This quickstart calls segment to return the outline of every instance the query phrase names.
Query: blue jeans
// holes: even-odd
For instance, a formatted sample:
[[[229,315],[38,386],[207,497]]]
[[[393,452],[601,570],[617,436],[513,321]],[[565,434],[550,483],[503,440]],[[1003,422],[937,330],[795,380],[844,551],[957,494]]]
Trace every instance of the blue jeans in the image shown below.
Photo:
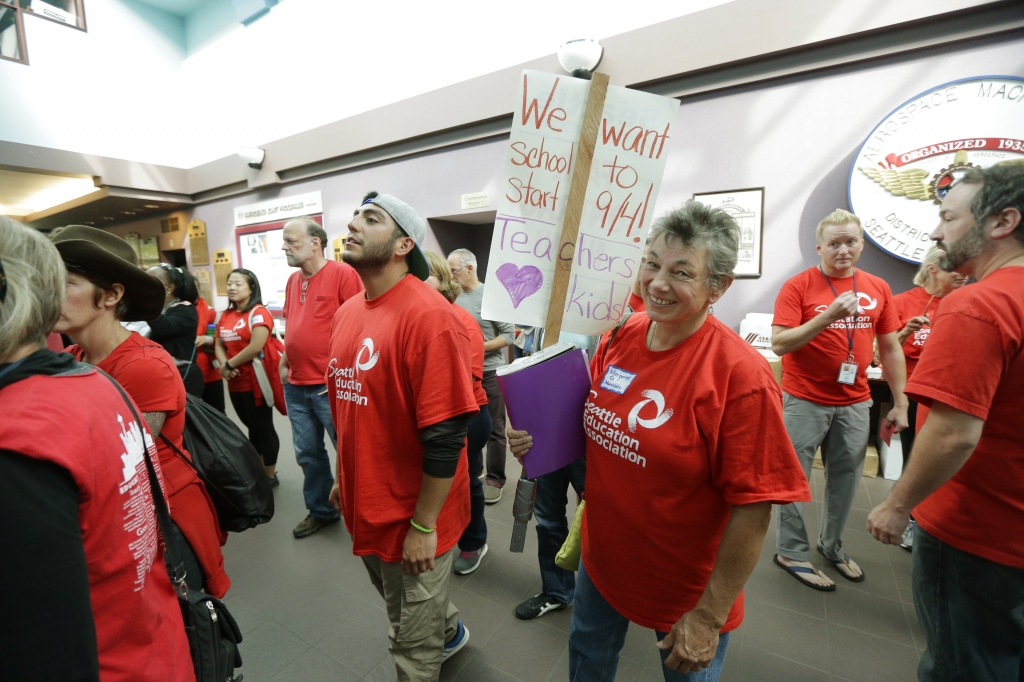
[[[609,682],[615,679],[619,657],[629,625],[629,620],[617,612],[605,599],[590,580],[581,561],[579,569],[574,609],[571,622],[569,644],[569,682]],[[709,668],[689,673],[682,673],[662,667],[665,682],[717,682],[726,657],[730,633],[720,634],[717,652]],[[663,662],[668,658],[670,651],[659,651]],[[657,637],[660,642],[668,633],[657,631]]]
[[[563,468],[539,477],[536,494],[534,512],[537,522],[538,552],[543,592],[566,604],[574,602],[575,574],[559,567],[555,563],[555,558],[568,536],[567,508],[568,500],[567,493],[570,483],[578,494],[583,494],[586,473],[585,458],[581,457]]]
[[[918,679],[923,682],[1024,682],[1024,570],[996,563],[954,547],[929,534],[919,525],[915,532],[912,562],[912,583],[915,608],[928,646],[919,663]]]
[[[458,543],[460,551],[477,551],[486,544],[487,528],[484,515],[485,503],[483,484],[479,477],[483,467],[483,449],[486,445],[491,431],[491,420],[489,410],[485,406],[468,422],[467,443],[468,463],[470,482],[471,518]]]
[[[325,391],[326,385],[295,385],[287,382],[284,386],[285,401],[293,434],[293,442],[297,462],[303,470],[304,477],[303,494],[306,507],[312,516],[322,519],[333,519],[339,517],[338,512],[329,504],[329,495],[334,482],[330,461],[323,438],[325,429],[337,451],[336,435],[330,411],[328,394],[318,395]]]

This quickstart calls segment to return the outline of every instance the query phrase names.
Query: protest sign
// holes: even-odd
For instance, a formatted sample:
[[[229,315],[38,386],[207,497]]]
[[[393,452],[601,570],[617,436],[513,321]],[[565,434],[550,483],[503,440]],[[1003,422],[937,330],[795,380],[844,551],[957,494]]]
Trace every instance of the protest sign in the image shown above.
[[[557,328],[574,333],[595,335],[611,329],[621,317],[638,270],[643,241],[650,227],[679,101],[618,87],[604,87],[608,77],[594,74],[602,84],[596,102],[601,107],[592,164],[578,166],[587,181],[585,194],[580,190],[563,240],[571,179],[580,161],[580,135],[592,82],[533,71],[522,72],[493,236],[482,312],[483,318],[549,328],[550,337],[557,341]],[[557,310],[548,315],[553,290]],[[563,271],[555,277],[560,262]]]
[[[529,326],[544,326],[572,173],[575,167],[580,129],[590,86],[589,81],[535,71],[524,71],[520,78],[512,129],[508,144],[502,186],[492,240],[482,314],[487,319],[514,322]]]

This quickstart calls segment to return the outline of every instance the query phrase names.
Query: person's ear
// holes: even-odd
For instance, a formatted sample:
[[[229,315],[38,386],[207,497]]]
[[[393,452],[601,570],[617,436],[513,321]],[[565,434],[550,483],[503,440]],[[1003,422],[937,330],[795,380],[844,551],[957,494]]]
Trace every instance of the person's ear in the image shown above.
[[[104,290],[102,301],[104,307],[114,309],[124,296],[125,290],[124,285],[116,283],[111,286],[111,289]]]
[[[410,237],[402,237],[397,239],[395,243],[394,255],[401,256],[403,258],[411,252],[415,246],[415,241]]]
[[[1011,236],[1021,225],[1022,216],[1020,211],[1015,208],[1007,208],[989,218],[994,218],[994,223],[991,234],[992,238],[997,239],[1001,239]]]
[[[712,289],[709,298],[711,304],[717,303],[717,302],[726,292],[734,281],[734,277],[723,277],[721,280],[721,286],[718,290]]]

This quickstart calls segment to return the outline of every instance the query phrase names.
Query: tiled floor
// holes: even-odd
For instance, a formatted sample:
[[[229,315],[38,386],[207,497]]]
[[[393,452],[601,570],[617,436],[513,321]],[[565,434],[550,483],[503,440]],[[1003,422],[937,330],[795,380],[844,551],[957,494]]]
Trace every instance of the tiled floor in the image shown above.
[[[233,586],[225,599],[244,632],[242,647],[244,682],[357,681],[394,681],[394,667],[387,650],[387,624],[382,601],[369,582],[360,559],[351,555],[351,542],[340,523],[304,540],[294,540],[290,529],[306,515],[301,493],[301,472],[295,464],[287,418],[274,415],[282,445],[276,515],[271,523],[230,537],[224,552]],[[858,585],[844,580],[829,566],[824,569],[839,584],[836,593],[822,593],[803,587],[773,564],[774,524],[746,591],[746,619],[733,637],[721,681],[794,682],[814,681],[899,682],[916,680],[916,666],[924,643],[915,617],[910,590],[910,554],[898,548],[880,545],[864,530],[868,510],[884,496],[891,484],[881,479],[865,479],[845,534],[847,552],[862,565],[868,578]],[[527,623],[515,619],[512,609],[519,601],[540,591],[535,532],[531,527],[524,554],[510,554],[511,495],[507,493],[501,502],[487,509],[491,549],[476,572],[466,577],[452,576],[452,597],[472,635],[467,647],[445,664],[441,679],[456,682],[541,682],[567,679],[567,641],[571,608]],[[653,632],[633,625],[627,637],[616,679],[622,682],[663,680]],[[817,533],[819,502],[806,505],[810,531]],[[815,469],[813,483],[815,498],[820,498],[823,473]],[[518,474],[518,464],[510,458],[509,480]]]

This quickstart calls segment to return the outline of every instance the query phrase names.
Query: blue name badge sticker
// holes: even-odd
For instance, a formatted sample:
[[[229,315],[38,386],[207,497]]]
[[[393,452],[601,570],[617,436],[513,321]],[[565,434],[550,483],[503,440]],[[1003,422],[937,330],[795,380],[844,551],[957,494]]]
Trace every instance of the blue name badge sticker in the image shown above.
[[[620,368],[610,365],[600,385],[604,389],[621,395],[625,393],[629,386],[638,374],[628,372]]]

